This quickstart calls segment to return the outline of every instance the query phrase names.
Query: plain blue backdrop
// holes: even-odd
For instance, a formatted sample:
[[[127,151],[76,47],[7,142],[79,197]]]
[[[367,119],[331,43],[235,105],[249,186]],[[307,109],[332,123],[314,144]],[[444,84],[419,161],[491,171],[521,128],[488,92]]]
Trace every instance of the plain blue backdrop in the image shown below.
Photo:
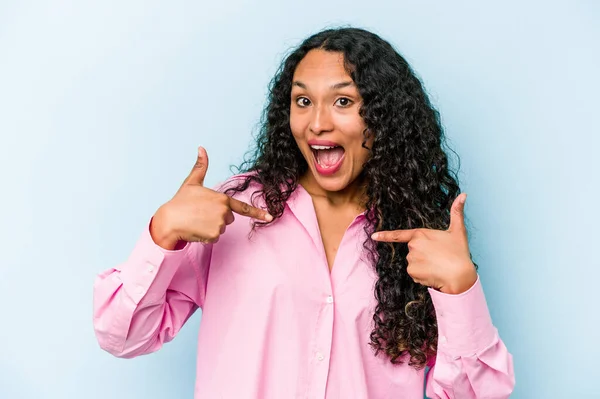
[[[130,360],[116,359],[99,349],[92,328],[92,285],[96,274],[125,260],[152,213],[172,196],[193,165],[198,144],[207,147],[211,162],[206,183],[212,185],[228,177],[230,164],[239,164],[256,128],[265,99],[267,85],[284,54],[306,36],[325,27],[350,24],[369,29],[389,40],[412,64],[441,113],[449,144],[461,155],[461,188],[469,194],[466,207],[472,253],[477,263],[494,322],[514,358],[518,383],[513,398],[600,398],[597,293],[600,263],[598,256],[598,174],[600,66],[600,7],[597,1],[544,2],[412,1],[212,1],[0,1],[0,307],[0,398],[117,398],[192,398],[194,381],[197,331],[202,315],[197,311],[174,341],[155,354]]]

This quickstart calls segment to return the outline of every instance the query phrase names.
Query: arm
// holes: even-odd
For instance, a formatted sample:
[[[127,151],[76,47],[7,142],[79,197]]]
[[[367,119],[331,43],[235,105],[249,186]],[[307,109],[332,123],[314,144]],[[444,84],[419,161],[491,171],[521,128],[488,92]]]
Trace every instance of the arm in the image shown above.
[[[431,368],[426,378],[426,397],[436,399],[492,399],[508,398],[513,390],[515,383],[512,356],[498,335],[497,329],[493,326],[479,277],[474,285],[466,292],[456,295],[446,294],[433,289],[429,289],[435,309],[438,323],[438,355],[430,361]]]
[[[154,352],[161,348],[163,344],[172,340],[192,314],[203,305],[206,288],[206,278],[213,246],[187,242],[183,248],[174,250],[163,249],[154,242],[150,233],[150,223],[143,232],[127,261],[117,267],[106,270],[97,276],[94,284],[93,307],[93,322],[95,333],[101,348],[118,357],[129,358]]]

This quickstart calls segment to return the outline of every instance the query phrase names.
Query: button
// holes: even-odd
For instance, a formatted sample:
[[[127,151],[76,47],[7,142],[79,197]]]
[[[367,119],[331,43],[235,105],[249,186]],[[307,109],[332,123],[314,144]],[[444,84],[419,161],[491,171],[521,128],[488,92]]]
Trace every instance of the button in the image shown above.
[[[152,273],[154,270],[154,266],[151,264],[149,264],[147,269],[148,271],[148,272]]]
[[[442,335],[442,336],[439,337],[440,343],[445,344],[447,343],[447,341],[446,337]]]
[[[328,296],[326,300],[328,304],[329,302],[330,304],[333,303],[333,296],[329,295],[331,296]]]
[[[322,353],[321,352],[317,352],[316,356],[317,360],[321,361],[324,360],[324,357]]]
[[[144,290],[145,289],[141,286],[138,286],[137,289],[137,293],[142,294]]]

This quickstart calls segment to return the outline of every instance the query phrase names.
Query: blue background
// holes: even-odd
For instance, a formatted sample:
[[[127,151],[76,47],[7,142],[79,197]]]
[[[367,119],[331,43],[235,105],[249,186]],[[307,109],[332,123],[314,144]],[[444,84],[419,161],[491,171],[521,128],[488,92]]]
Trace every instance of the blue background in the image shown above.
[[[130,360],[113,358],[99,348],[92,330],[92,285],[96,274],[125,260],[149,218],[160,205],[170,199],[192,167],[198,144],[207,147],[211,162],[206,183],[211,186],[229,175],[229,165],[239,163],[256,129],[269,81],[286,51],[308,35],[324,27],[349,24],[370,29],[392,42],[414,67],[442,115],[449,143],[461,155],[460,183],[469,196],[466,205],[472,253],[478,265],[494,322],[514,357],[518,383],[513,398],[600,398],[597,293],[600,263],[598,256],[598,174],[600,66],[600,7],[597,1],[527,2],[341,1],[264,2],[119,1],[5,1],[0,1],[0,305],[0,398],[191,398],[194,383],[197,329],[202,315],[197,311],[174,341],[155,354]]]

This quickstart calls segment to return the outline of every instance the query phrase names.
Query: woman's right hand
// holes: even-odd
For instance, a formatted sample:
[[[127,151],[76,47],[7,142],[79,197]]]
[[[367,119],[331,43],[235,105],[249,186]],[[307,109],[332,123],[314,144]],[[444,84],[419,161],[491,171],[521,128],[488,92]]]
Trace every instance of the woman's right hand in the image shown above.
[[[158,209],[152,219],[150,227],[150,233],[155,243],[163,248],[171,250],[176,249],[179,243],[199,241],[205,243],[216,243],[221,235],[225,232],[226,226],[234,222],[234,213],[270,222],[273,218],[267,212],[251,205],[210,189],[203,186],[208,166],[208,156],[204,147],[199,147],[197,160],[192,170],[173,198]]]

